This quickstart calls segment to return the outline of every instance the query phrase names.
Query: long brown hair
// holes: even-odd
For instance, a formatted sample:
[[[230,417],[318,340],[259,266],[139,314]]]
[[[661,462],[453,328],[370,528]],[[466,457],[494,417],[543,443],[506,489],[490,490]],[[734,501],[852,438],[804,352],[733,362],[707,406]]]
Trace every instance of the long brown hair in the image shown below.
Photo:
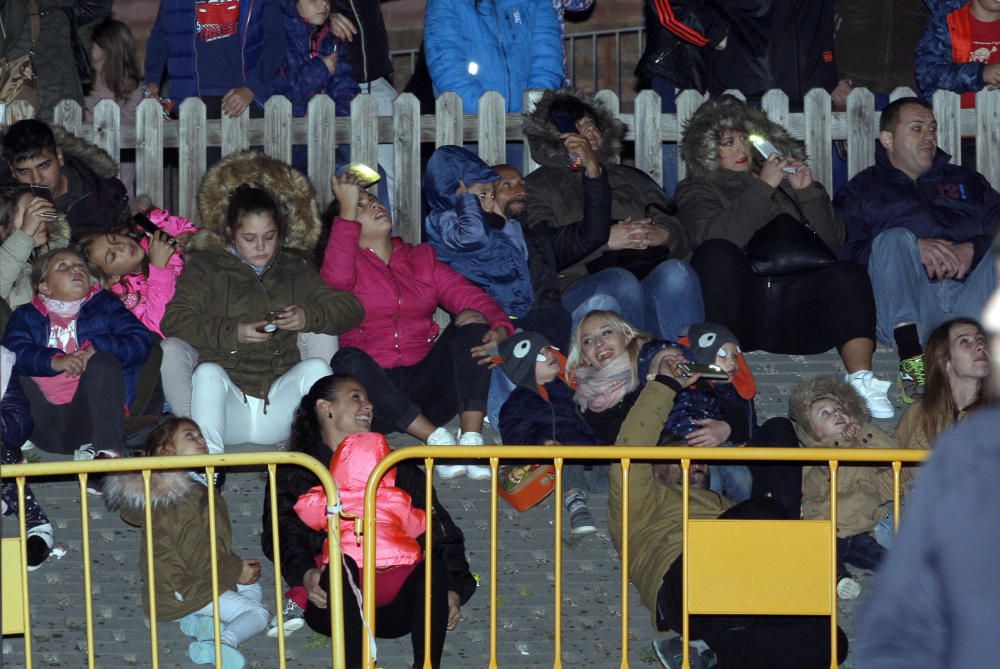
[[[112,91],[117,101],[122,102],[128,99],[143,80],[142,72],[138,60],[133,36],[127,25],[110,17],[99,23],[93,30],[92,39],[105,53],[105,59],[99,76]]]
[[[924,349],[925,381],[925,393],[921,403],[920,425],[930,444],[943,431],[952,425],[960,411],[978,409],[985,401],[986,384],[981,382],[979,393],[974,401],[967,407],[956,407],[947,371],[947,366],[950,359],[951,330],[957,325],[969,325],[975,327],[978,333],[985,333],[982,326],[975,318],[959,317],[947,321],[938,326],[929,336]]]

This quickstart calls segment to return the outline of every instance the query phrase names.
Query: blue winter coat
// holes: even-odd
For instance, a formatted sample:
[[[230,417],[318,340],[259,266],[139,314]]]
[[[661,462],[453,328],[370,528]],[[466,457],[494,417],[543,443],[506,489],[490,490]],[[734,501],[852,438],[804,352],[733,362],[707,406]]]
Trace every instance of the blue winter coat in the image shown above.
[[[152,344],[152,334],[124,305],[119,298],[106,290],[100,290],[82,305],[76,323],[77,341],[81,348],[88,342],[98,351],[112,353],[122,365],[125,379],[126,403],[131,404],[135,394],[135,386],[139,369],[149,356]],[[46,308],[37,297],[31,302],[21,306],[13,312],[2,344],[17,355],[16,369],[19,374],[32,377],[51,377],[62,373],[52,369],[51,360],[63,352],[47,346],[50,332],[50,323]]]
[[[324,93],[335,101],[337,116],[348,116],[350,112],[350,101],[361,91],[343,52],[339,53],[334,72],[330,74],[322,58],[342,46],[327,26],[322,26],[322,32],[317,33],[316,27],[301,18],[296,8],[296,0],[280,0],[285,25],[286,49],[284,63],[281,69],[281,79],[276,86],[275,93],[286,96],[292,104],[293,115],[297,117],[306,116],[309,100],[316,95]],[[317,56],[312,56],[314,39],[318,42],[316,46]]]
[[[13,373],[0,401],[0,439],[2,439],[3,459],[3,464],[13,464],[19,461],[22,444],[29,439],[33,430],[33,419],[30,409],[29,401],[21,386],[19,378]]]
[[[929,99],[937,89],[959,92],[980,91],[984,86],[983,74],[986,64],[982,63],[956,61],[953,47],[955,38],[968,42],[971,38],[971,27],[968,19],[970,0],[925,0],[932,15],[916,49],[915,78],[923,96]]]
[[[835,198],[834,205],[844,223],[846,238],[839,254],[840,259],[853,261],[867,267],[873,241],[882,231],[902,226],[921,238],[938,238],[960,243],[970,241],[975,249],[973,268],[977,265],[989,248],[1000,227],[1000,195],[980,173],[949,163],[950,155],[938,149],[931,169],[915,182],[891,164],[883,146],[876,144],[876,164],[855,175]]]
[[[544,385],[549,397],[547,401],[537,391],[523,387],[516,387],[500,410],[498,428],[504,444],[513,445],[537,445],[551,439],[565,445],[600,445],[598,439],[584,418],[578,413],[571,389],[565,382],[558,378]]]
[[[424,48],[435,97],[445,92],[456,92],[462,99],[465,113],[477,113],[479,97],[488,90],[498,91],[505,99],[508,113],[521,111],[523,91],[532,88],[558,89],[564,80],[563,50],[561,30],[551,0],[427,0],[424,33]]]
[[[145,67],[145,82],[159,84],[165,67],[170,79],[169,89],[170,97],[178,103],[189,97],[200,96],[199,74],[196,50],[196,17],[194,0],[161,0],[156,19],[146,48]],[[273,93],[285,54],[285,37],[279,9],[275,0],[240,0],[239,38],[242,42],[243,72],[229,72],[234,87],[247,86],[253,91],[257,104],[262,106]],[[204,63],[199,67],[218,67],[219,63]]]
[[[436,150],[428,162],[424,180],[424,197],[430,212],[425,221],[426,240],[434,249],[439,259],[477,285],[498,302],[508,315],[521,317],[529,312],[534,302],[534,294],[527,258],[527,251],[520,225],[515,221],[509,221],[502,230],[489,226],[477,195],[464,193],[456,198],[454,194],[461,180],[467,185],[496,181],[499,177],[475,155],[461,147],[445,146]]]

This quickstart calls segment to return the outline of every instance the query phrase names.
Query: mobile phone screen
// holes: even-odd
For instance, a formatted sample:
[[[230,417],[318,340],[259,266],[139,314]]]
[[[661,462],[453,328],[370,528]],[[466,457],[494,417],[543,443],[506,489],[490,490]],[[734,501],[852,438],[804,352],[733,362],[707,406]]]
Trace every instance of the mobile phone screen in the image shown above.
[[[31,184],[30,186],[32,194],[37,197],[47,200],[49,202],[55,202],[50,188],[43,184]]]
[[[775,147],[769,141],[758,135],[751,135],[748,139],[758,151],[765,159],[769,159],[771,155],[779,153]]]
[[[553,110],[549,112],[550,118],[558,130],[562,133],[578,133],[578,130],[572,117],[568,112],[561,110]]]

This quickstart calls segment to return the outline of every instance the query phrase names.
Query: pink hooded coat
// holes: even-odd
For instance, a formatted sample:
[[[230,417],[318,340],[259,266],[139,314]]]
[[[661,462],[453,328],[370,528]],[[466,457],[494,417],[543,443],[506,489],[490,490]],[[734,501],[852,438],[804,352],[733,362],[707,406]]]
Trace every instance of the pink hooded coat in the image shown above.
[[[415,564],[423,558],[423,551],[416,538],[425,532],[425,511],[413,507],[409,494],[395,486],[396,470],[392,468],[380,481],[376,495],[376,568],[383,568]],[[365,487],[369,476],[379,462],[391,452],[385,437],[378,433],[352,433],[341,443],[331,460],[330,470],[338,487],[344,512],[363,519]],[[320,531],[326,528],[327,499],[322,486],[315,486],[299,497],[294,509],[302,521],[312,529]],[[340,525],[342,551],[361,566],[363,559],[363,551],[359,536],[354,533],[354,520],[341,518]],[[325,542],[321,564],[328,564],[328,547]]]
[[[148,277],[141,273],[126,275],[118,282],[112,284],[109,288],[142,323],[153,332],[163,336],[160,325],[167,306],[174,296],[176,282],[184,267],[183,254],[179,252],[172,255],[165,268],[148,265]],[[198,228],[185,218],[174,216],[165,210],[155,209],[148,213],[149,219],[158,227],[170,235],[175,237],[181,234],[198,232]],[[144,251],[148,253],[149,239],[144,237],[140,243]]]

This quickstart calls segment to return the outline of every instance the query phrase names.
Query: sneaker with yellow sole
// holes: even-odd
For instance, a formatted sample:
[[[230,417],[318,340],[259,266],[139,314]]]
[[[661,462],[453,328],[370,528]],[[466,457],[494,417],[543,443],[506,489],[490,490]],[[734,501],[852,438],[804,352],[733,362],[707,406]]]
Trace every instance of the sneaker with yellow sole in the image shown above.
[[[912,404],[916,399],[920,399],[924,396],[925,376],[923,354],[901,360],[899,366],[899,374],[897,380],[903,403]]]

